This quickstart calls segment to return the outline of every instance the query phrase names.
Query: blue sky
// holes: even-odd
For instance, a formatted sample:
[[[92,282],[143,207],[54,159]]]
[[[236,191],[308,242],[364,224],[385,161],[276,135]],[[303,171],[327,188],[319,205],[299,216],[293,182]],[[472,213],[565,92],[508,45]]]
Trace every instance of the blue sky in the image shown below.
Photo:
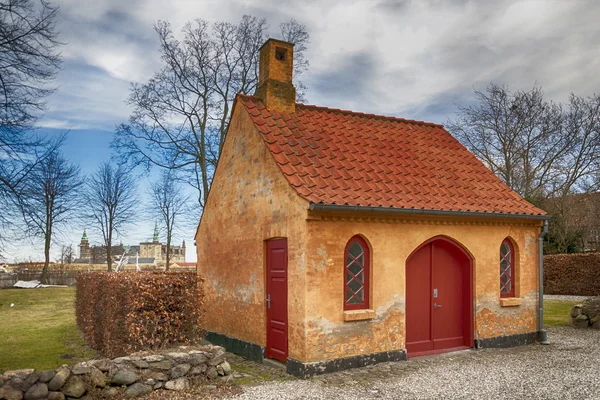
[[[64,152],[88,174],[100,163],[111,158],[110,144],[115,125],[126,120],[130,111],[125,102],[131,82],[144,83],[160,66],[157,37],[152,28],[153,21],[161,19],[171,22],[175,31],[194,18],[237,22],[244,13],[266,18],[274,34],[281,22],[294,18],[307,26],[311,39],[306,55],[311,67],[303,76],[309,103],[358,111],[445,123],[454,113],[458,104],[470,104],[474,88],[483,89],[490,82],[509,85],[512,90],[531,88],[535,83],[543,87],[548,98],[562,102],[571,93],[589,95],[600,90],[600,30],[598,24],[600,1],[535,0],[513,1],[429,0],[369,1],[334,0],[314,1],[283,1],[87,0],[59,0],[60,10],[58,25],[63,43],[64,67],[57,79],[58,91],[48,99],[48,109],[40,123],[45,132],[70,131]],[[124,243],[136,243],[151,236],[154,222],[146,219],[128,230]],[[42,258],[41,246],[8,249],[9,258]],[[82,227],[76,227],[62,238],[65,243],[78,244]],[[194,227],[192,223],[178,238],[193,244]],[[140,192],[144,191],[147,180],[140,177]],[[189,246],[188,259],[194,260],[193,246]]]

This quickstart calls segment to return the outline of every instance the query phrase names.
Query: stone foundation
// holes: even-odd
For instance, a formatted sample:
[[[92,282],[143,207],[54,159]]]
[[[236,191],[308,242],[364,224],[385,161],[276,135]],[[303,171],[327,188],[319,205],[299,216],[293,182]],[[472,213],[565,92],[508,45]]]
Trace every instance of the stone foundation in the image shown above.
[[[64,365],[55,370],[37,371],[30,369],[7,371],[0,377],[0,399],[13,400],[35,400],[39,399],[58,400],[83,398],[91,391],[103,393],[103,397],[112,397],[122,390],[127,397],[143,396],[154,390],[182,390],[188,388],[193,380],[213,380],[221,376],[229,375],[231,368],[225,358],[225,350],[219,346],[204,346],[196,350],[141,356],[120,357],[112,360],[102,359],[79,363],[73,366]]]

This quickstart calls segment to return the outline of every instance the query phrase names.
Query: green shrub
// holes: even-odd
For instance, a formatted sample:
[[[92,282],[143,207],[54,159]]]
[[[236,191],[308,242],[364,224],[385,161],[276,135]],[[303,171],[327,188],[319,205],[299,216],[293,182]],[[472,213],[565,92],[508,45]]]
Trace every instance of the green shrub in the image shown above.
[[[200,279],[195,272],[121,272],[117,273],[101,272],[92,273],[80,273],[77,278],[76,295],[76,309],[77,323],[88,345],[111,358],[150,348],[155,349],[176,343],[192,343],[200,337],[200,325],[202,297]]]

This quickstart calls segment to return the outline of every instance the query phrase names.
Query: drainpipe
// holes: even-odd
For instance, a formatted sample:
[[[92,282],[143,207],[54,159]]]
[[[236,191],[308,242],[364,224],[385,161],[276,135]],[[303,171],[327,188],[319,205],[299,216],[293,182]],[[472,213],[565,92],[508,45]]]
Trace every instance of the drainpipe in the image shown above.
[[[539,280],[538,321],[538,343],[545,345],[549,344],[546,331],[544,328],[544,322],[543,295],[544,287],[543,280],[544,276],[543,261],[543,241],[548,232],[548,221],[544,220],[543,226],[541,232],[538,236],[538,251],[539,273]]]

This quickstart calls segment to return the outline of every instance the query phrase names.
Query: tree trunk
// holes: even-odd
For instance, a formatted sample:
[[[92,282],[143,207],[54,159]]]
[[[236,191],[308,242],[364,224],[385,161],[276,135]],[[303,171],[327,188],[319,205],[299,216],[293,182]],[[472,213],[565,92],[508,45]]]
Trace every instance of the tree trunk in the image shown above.
[[[41,283],[46,284],[48,283],[47,279],[47,275],[49,266],[50,258],[50,254],[51,234],[49,230],[48,230],[45,236],[45,249],[44,247],[45,260],[44,265],[41,276]]]
[[[167,238],[166,251],[167,251],[166,256],[166,271],[169,271],[170,261],[170,249],[171,239],[170,234],[167,234]]]

